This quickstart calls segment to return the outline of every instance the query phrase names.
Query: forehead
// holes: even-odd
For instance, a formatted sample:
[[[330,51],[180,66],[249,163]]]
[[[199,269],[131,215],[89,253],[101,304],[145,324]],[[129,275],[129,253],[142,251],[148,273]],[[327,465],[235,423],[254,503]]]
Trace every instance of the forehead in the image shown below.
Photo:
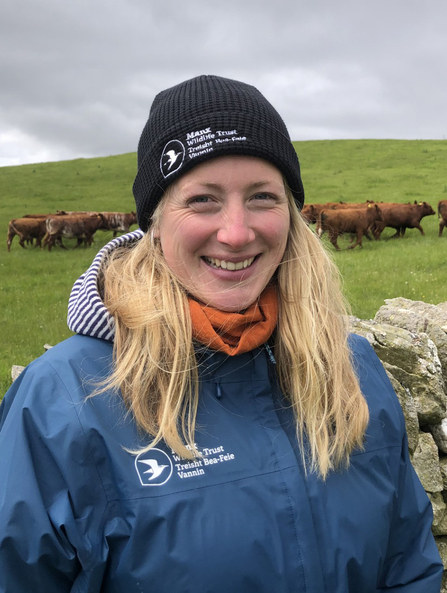
[[[260,186],[264,184],[275,184],[280,186],[284,186],[283,175],[274,165],[267,161],[257,157],[238,155],[232,155],[230,156],[222,156],[210,159],[197,165],[191,170],[183,175],[170,186],[171,191],[180,188],[184,188],[196,184],[211,186],[233,185]]]

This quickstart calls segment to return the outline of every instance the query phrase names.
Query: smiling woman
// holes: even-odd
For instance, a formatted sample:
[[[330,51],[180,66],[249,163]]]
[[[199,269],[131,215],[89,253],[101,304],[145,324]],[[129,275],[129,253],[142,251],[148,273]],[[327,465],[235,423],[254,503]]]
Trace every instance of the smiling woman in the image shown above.
[[[79,334],[58,345],[28,367],[5,396],[0,412],[0,591],[29,592],[38,584],[45,593],[179,592],[306,593],[439,592],[442,567],[431,532],[431,506],[409,461],[403,414],[383,368],[366,340],[348,335],[346,310],[335,268],[321,244],[300,215],[304,199],[298,159],[281,117],[253,86],[214,76],[201,76],[161,92],[154,101],[138,147],[139,169],[133,186],[140,229],[113,240],[100,251],[89,270],[76,281],[69,302],[69,326]]]

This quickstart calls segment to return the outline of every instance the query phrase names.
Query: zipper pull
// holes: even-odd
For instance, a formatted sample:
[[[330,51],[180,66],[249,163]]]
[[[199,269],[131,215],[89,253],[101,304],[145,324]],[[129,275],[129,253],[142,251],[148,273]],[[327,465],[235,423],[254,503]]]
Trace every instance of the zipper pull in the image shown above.
[[[264,345],[267,352],[269,356],[271,362],[276,365],[276,361],[272,351],[268,343],[265,343]]]
[[[216,395],[217,399],[221,399],[222,395],[222,393],[220,383],[217,383],[216,386]]]

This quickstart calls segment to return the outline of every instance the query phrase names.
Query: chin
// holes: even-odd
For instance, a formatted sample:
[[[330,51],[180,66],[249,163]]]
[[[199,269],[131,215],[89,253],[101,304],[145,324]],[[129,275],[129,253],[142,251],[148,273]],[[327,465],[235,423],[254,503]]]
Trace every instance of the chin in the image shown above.
[[[218,310],[225,312],[233,313],[237,313],[245,310],[256,301],[259,296],[258,294],[257,296],[253,297],[229,299],[219,300],[221,299],[209,299],[207,302],[208,305]]]

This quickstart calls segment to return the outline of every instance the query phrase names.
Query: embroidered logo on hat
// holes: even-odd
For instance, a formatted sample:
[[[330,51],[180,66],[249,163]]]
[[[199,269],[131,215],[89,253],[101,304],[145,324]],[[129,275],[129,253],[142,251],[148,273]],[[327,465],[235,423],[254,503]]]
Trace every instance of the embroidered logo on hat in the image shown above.
[[[185,146],[178,140],[171,140],[164,147],[160,161],[160,167],[163,177],[166,178],[180,169],[183,163],[185,155]]]
[[[141,453],[135,458],[135,465],[140,481],[143,486],[160,486],[166,483],[172,475],[173,471],[173,465],[171,460],[165,452],[159,449],[153,448],[148,451]]]

